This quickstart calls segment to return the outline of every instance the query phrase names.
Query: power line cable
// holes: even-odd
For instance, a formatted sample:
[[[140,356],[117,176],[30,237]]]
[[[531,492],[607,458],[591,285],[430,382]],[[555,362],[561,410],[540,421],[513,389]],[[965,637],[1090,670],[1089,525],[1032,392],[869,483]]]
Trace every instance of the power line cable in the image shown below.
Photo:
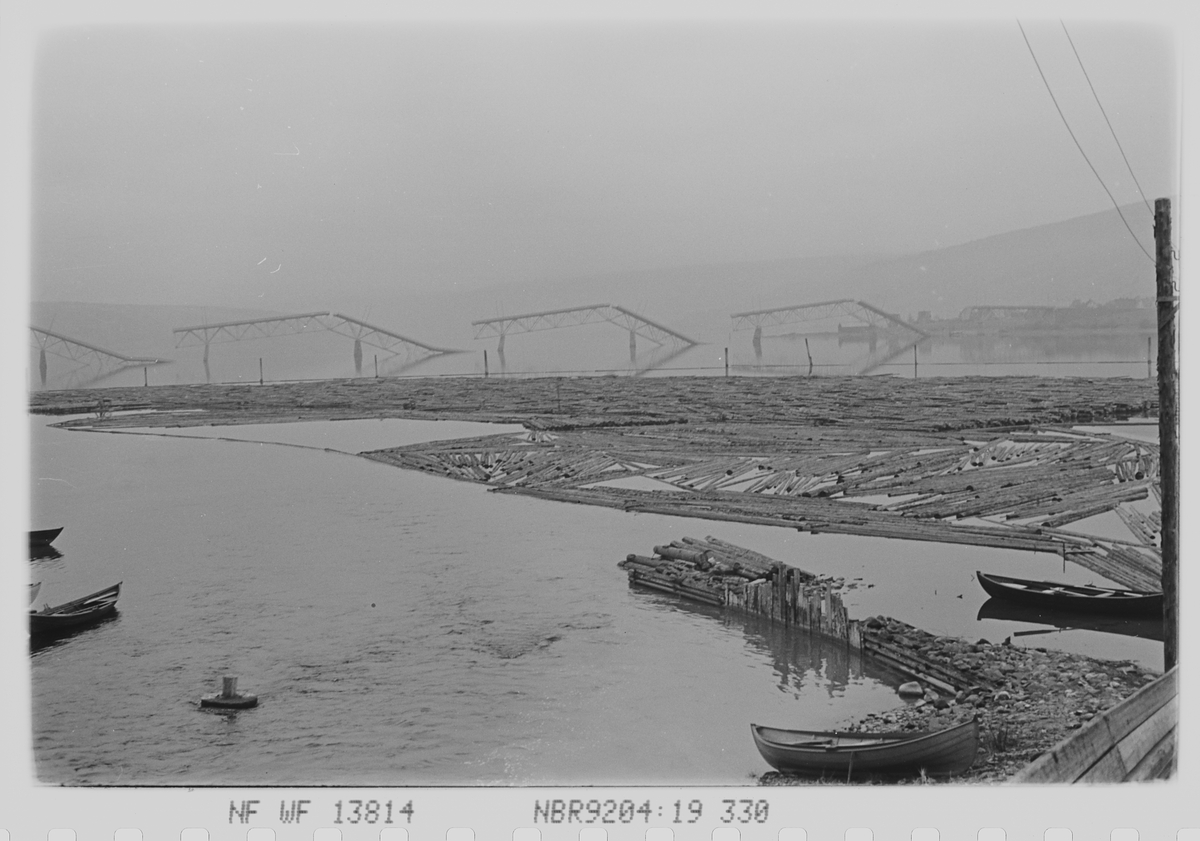
[[[1097,104],[1106,121],[1115,142],[1122,155],[1123,159],[1148,211],[1153,215],[1153,211],[1145,197],[1145,193],[1138,182],[1122,146],[1093,85],[1082,61],[1065,25],[1065,21],[1060,19],[1060,23],[1076,57],[1080,67],[1088,83]]]
[[[1151,262],[1155,263],[1154,259],[1141,243],[1125,218],[1118,204],[1096,169],[1087,156],[1064,115],[1041,68],[1023,27],[1018,19],[1018,24],[1023,37],[1046,88],[1067,130],[1083,158],[1112,202],[1125,226],[1139,248]]]

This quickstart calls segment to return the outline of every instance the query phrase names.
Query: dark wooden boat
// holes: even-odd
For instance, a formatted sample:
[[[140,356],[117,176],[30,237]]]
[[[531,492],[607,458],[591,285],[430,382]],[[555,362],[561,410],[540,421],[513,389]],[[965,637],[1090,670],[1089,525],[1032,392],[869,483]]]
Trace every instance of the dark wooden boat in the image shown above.
[[[905,732],[871,733],[788,730],[751,725],[756,746],[767,763],[781,772],[804,775],[828,775],[850,779],[853,774],[899,775],[924,773],[929,776],[942,776],[962,773],[972,765],[977,749],[979,728],[977,718],[936,732]]]
[[[1146,616],[1075,612],[1067,613],[1060,610],[1048,609],[996,598],[989,598],[981,605],[977,614],[978,621],[986,619],[1052,626],[1047,630],[1014,631],[1014,637],[1074,630],[1082,630],[1130,636],[1160,642],[1164,639],[1162,616]]]
[[[121,583],[112,586],[76,600],[55,607],[48,606],[39,611],[30,611],[30,634],[34,637],[50,636],[62,633],[67,633],[95,623],[115,613]]]
[[[34,546],[30,545],[30,562],[38,562],[58,559],[63,557],[63,553],[59,551],[53,546],[48,545],[42,546]]]
[[[1027,580],[977,572],[978,580],[985,591],[992,597],[1050,609],[1097,613],[1128,615],[1161,615],[1163,608],[1163,593],[1135,591]]]
[[[29,531],[29,542],[31,547],[41,547],[48,546],[62,533],[63,527],[49,529]]]

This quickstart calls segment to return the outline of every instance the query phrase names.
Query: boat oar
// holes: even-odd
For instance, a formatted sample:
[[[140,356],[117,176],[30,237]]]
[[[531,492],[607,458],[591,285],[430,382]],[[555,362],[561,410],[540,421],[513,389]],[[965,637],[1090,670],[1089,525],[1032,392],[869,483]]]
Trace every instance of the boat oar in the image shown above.
[[[1067,630],[1078,630],[1070,627],[1062,627],[1062,628],[1031,630],[1014,632],[1011,636],[1020,636],[1039,635],[1055,633]]]
[[[848,767],[847,778],[846,783],[850,784],[852,772],[854,761],[856,751],[849,751],[849,762]]]

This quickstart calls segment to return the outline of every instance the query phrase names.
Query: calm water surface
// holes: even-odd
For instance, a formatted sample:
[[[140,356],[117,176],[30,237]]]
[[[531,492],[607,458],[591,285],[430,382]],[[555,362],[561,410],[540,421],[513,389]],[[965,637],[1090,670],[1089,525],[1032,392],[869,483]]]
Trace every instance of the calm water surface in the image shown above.
[[[33,523],[67,526],[56,544],[63,557],[32,563],[32,578],[43,583],[38,603],[59,603],[123,579],[118,618],[32,654],[34,752],[38,776],[46,782],[121,784],[360,783],[364,784],[745,783],[766,769],[748,734],[749,722],[826,728],[895,704],[899,677],[865,667],[842,648],[628,586],[617,560],[683,534],[703,534],[711,524],[489,494],[482,488],[320,450],[216,439],[224,437],[356,450],[495,430],[477,424],[367,421],[169,431],[186,437],[61,431],[32,419]],[[231,715],[199,710],[198,697],[216,691],[224,674],[238,675],[240,689],[260,695],[259,708]]]
[[[738,784],[767,769],[748,737],[749,722],[818,729],[895,706],[900,678],[850,656],[842,647],[653,592],[630,589],[616,561],[681,536],[712,534],[813,571],[847,578],[851,616],[891,615],[936,633],[1063,649],[1161,667],[1161,644],[1131,636],[978,617],[985,595],[974,580],[975,569],[1083,583],[1104,580],[1055,556],[840,535],[809,535],[785,529],[648,515],[492,494],[481,487],[394,468],[330,450],[355,452],[426,440],[520,430],[469,423],[386,420],[198,428],[122,434],[62,431],[32,419],[33,527],[67,526],[55,545],[64,556],[32,563],[32,578],[43,583],[38,603],[58,603],[124,580],[117,619],[32,654],[34,750],[38,776],[47,782],[189,784]],[[198,710],[197,698],[217,690],[225,673],[262,699],[258,709],[231,715]]]

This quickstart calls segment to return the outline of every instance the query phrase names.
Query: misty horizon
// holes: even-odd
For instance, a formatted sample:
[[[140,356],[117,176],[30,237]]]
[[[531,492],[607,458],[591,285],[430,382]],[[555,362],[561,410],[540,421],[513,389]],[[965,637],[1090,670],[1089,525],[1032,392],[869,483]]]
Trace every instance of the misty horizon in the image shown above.
[[[728,25],[690,22],[395,23],[390,25],[65,28],[48,32],[38,45],[35,69],[32,300],[227,306],[272,311],[397,309],[417,297],[464,296],[489,315],[573,305],[534,291],[591,278],[675,276],[688,268],[830,260],[882,264],[1112,210],[1112,204],[1070,139],[1015,23],[864,23],[745,20]],[[1078,23],[1035,22],[1024,27],[1058,102],[1116,200],[1126,209],[1142,203],[1088,86],[1090,79],[1148,199],[1177,193],[1174,53],[1170,29],[1146,25]],[[886,297],[891,280],[866,273],[852,298]],[[976,303],[992,297],[984,281],[961,276],[962,289],[939,292],[947,302],[973,290]],[[1111,237],[1136,267],[1145,257],[1123,227]],[[821,282],[797,279],[790,302],[819,298]],[[1152,239],[1144,212],[1133,220],[1143,249]]]

